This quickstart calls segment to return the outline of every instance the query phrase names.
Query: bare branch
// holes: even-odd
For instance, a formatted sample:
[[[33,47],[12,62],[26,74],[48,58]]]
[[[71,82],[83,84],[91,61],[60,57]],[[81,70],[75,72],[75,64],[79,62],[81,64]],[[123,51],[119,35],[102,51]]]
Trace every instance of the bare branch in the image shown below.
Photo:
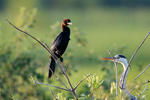
[[[135,80],[141,76],[150,66],[150,63],[138,76],[133,80]]]
[[[71,92],[72,92],[76,100],[78,100],[78,94],[77,96],[76,92],[73,87],[68,76],[65,71],[63,63],[59,61],[57,61],[58,57],[50,50],[49,49],[48,47],[44,45],[41,41],[36,38],[28,33],[20,29],[13,24],[7,19],[6,21],[12,26],[19,31],[24,33],[25,34],[29,36],[35,40],[46,49],[53,58],[55,61],[60,67],[65,76],[66,79],[71,88]]]
[[[40,84],[52,87],[56,87],[55,88],[67,91],[71,91],[70,92],[72,91],[69,89],[61,88],[61,87],[48,84],[45,84],[38,81],[34,80],[32,76],[31,77],[31,78],[35,85],[36,84]]]
[[[141,84],[142,87],[144,85],[150,83],[150,80],[147,80],[147,81]],[[133,92],[136,88],[137,87],[133,87],[132,90],[131,88],[129,93]]]
[[[150,34],[150,31],[145,37],[138,47],[137,48],[131,57],[129,61],[129,65],[127,66],[131,66],[130,65],[137,53],[144,43]]]
[[[146,85],[144,89],[137,97],[137,98],[141,96],[147,89],[147,85],[148,81],[146,79]]]
[[[40,44],[50,53],[47,47],[39,40],[33,36],[26,32],[20,29],[13,24],[7,19],[5,20],[13,27],[19,31],[29,36],[35,40]]]
[[[118,96],[118,70],[117,63],[114,61],[116,60],[113,61],[115,66],[116,72],[116,96]],[[112,57],[113,57],[111,54],[110,50],[108,50],[109,55]]]
[[[80,84],[90,76],[92,75],[90,74],[88,74],[88,75],[79,81],[76,85],[74,89],[75,91],[77,89]]]
[[[129,61],[129,64],[127,68],[126,69],[125,74],[126,75],[127,72],[131,63],[139,50],[142,46],[150,34],[150,31],[145,37],[138,47],[137,48],[131,57]],[[123,78],[123,83],[124,85],[125,77],[125,76]]]
[[[73,87],[67,74],[65,71],[63,63],[60,61],[55,60],[56,62],[60,67],[65,76],[67,81],[71,88],[73,94],[76,100],[78,100],[78,94],[77,96],[76,92]]]

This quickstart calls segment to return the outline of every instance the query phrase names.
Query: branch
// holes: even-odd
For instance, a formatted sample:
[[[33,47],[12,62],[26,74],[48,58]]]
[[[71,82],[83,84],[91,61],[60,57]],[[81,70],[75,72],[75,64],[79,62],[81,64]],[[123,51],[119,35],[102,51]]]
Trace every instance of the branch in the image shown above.
[[[150,34],[150,31],[145,37],[138,47],[137,48],[131,57],[129,61],[129,64],[125,72],[125,76],[126,74],[127,72],[131,63],[139,50],[142,46]],[[123,80],[123,85],[124,83],[125,77],[124,75]]]
[[[150,80],[147,80],[147,81],[141,84],[142,87],[144,85],[150,83]],[[136,88],[137,87],[133,87],[132,90],[131,88],[129,93],[133,92]]]
[[[135,80],[141,76],[150,66],[150,63],[138,76],[133,80]]]
[[[146,85],[143,91],[139,94],[137,98],[143,94],[147,89],[147,85],[148,81],[146,79]]]
[[[67,81],[71,88],[73,94],[76,99],[77,100],[78,100],[78,94],[77,96],[76,92],[73,87],[67,74],[65,71],[63,63],[60,61],[55,60],[57,64],[58,64],[65,76]]]
[[[116,60],[113,61],[116,69],[116,98],[118,95],[118,70],[117,63],[114,61]],[[112,57],[113,57],[111,54],[110,50],[108,50],[109,55]]]
[[[57,61],[58,57],[49,49],[47,45],[46,46],[39,40],[33,36],[26,32],[20,29],[13,24],[7,19],[6,21],[13,27],[19,31],[29,36],[33,39],[37,41],[41,46],[42,44],[42,48],[43,46],[49,53],[53,58],[55,61],[60,67],[65,76],[66,79],[68,83],[71,88],[71,92],[72,92],[76,100],[78,100],[78,96],[75,91],[72,85],[68,76],[65,71],[63,63],[59,61]]]
[[[7,19],[6,21],[12,26],[16,29],[20,31],[29,36],[35,40],[40,44],[51,54],[51,52],[47,44],[45,42],[45,45],[39,40],[33,36],[26,32],[20,29],[13,24]],[[63,85],[67,88],[66,84],[65,86],[64,84],[64,82]],[[52,69],[51,72],[53,73]],[[62,81],[61,82],[62,84]]]
[[[86,76],[77,83],[74,89],[75,91],[77,89],[80,84],[90,76],[92,75],[90,74],[89,74]]]
[[[38,81],[34,80],[32,76],[31,77],[31,78],[35,84],[40,84],[52,87],[56,87],[55,88],[67,91],[72,91],[69,89],[67,89],[56,86],[48,84],[45,84]]]
[[[137,53],[144,43],[150,34],[150,31],[145,37],[138,47],[137,48],[131,57],[129,61],[129,65],[127,66],[131,66],[130,65]]]
[[[7,19],[5,20],[13,27],[19,31],[29,36],[35,40],[41,45],[50,53],[49,49],[39,40],[33,36],[26,32],[20,29],[13,24]]]

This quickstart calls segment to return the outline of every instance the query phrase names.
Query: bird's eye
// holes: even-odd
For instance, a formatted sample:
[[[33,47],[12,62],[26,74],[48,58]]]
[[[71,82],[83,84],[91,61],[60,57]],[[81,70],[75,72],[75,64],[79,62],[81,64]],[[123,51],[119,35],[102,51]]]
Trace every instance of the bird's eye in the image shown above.
[[[119,56],[115,56],[116,60],[117,59],[121,58]]]
[[[117,59],[121,58],[119,57],[118,55]]]

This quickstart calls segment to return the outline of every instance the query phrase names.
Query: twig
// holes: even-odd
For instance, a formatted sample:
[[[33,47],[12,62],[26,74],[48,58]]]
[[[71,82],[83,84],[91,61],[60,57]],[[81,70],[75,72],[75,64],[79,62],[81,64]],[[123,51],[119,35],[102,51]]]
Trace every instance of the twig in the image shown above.
[[[90,74],[88,74],[88,75],[79,81],[76,85],[74,89],[76,90],[80,84],[90,76],[92,75]]]
[[[34,80],[32,76],[31,77],[31,78],[35,84],[40,84],[52,87],[56,87],[55,88],[67,91],[72,91],[69,89],[62,88],[58,86],[54,86],[49,84],[45,84],[38,81]]]
[[[135,80],[141,76],[150,66],[150,63],[138,76],[133,80]]]
[[[137,48],[131,57],[129,61],[128,67],[127,68],[125,72],[125,75],[126,75],[127,72],[131,63],[139,50],[142,46],[150,34],[150,31],[145,37],[138,47]],[[125,76],[123,78],[123,83],[124,85],[125,77]]]
[[[147,85],[148,81],[146,79],[146,85],[144,89],[137,97],[137,98],[143,94],[147,89]]]
[[[150,80],[147,80],[147,81],[141,84],[142,87],[144,85],[150,83]],[[132,90],[131,88],[129,93],[133,92],[136,88],[137,87],[133,87]]]
[[[113,61],[115,66],[116,72],[116,98],[118,95],[118,70],[117,63],[114,61]],[[110,50],[108,50],[109,55],[112,57]]]
[[[129,61],[129,65],[127,66],[131,66],[130,65],[137,53],[144,43],[150,34],[150,31],[145,37],[138,47],[137,48],[131,57]]]
[[[62,62],[58,61],[56,61],[56,62],[60,67],[65,76],[67,81],[71,88],[73,94],[76,99],[77,100],[78,100],[78,95],[76,93],[75,89],[73,87],[67,74],[65,71],[64,67]]]
[[[55,61],[60,67],[65,76],[66,79],[68,83],[71,88],[71,92],[72,92],[76,100],[78,100],[78,94],[77,96],[76,92],[73,87],[67,74],[66,73],[62,62],[56,60],[59,58],[50,50],[48,50],[50,49],[46,47],[48,46],[46,46],[39,40],[33,36],[26,32],[20,29],[13,24],[7,19],[6,21],[12,26],[19,31],[24,33],[25,34],[29,36],[35,40],[46,49],[53,58]]]
[[[7,19],[5,20],[13,27],[19,31],[24,33],[25,34],[29,36],[35,40],[40,44],[50,53],[47,47],[39,40],[28,33],[20,29],[13,24]]]

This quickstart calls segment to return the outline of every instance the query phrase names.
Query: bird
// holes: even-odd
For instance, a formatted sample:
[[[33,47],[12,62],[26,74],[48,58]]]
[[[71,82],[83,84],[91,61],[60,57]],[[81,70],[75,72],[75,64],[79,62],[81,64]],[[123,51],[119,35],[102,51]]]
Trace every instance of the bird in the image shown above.
[[[129,70],[128,66],[129,66],[128,60],[127,59],[124,55],[118,54],[113,57],[105,57],[101,59],[105,60],[116,61],[114,62],[118,63],[122,64],[123,68],[123,71],[120,78],[119,84],[120,90],[122,90],[125,94],[126,95],[128,96],[130,100],[137,100],[136,97],[129,93],[129,92],[126,86],[126,80]]]
[[[61,62],[63,62],[63,60],[62,56],[64,53],[68,45],[70,38],[70,27],[69,29],[68,25],[72,25],[72,23],[70,19],[67,18],[63,20],[61,26],[61,30],[60,34],[56,37],[52,44],[51,43],[50,50],[51,50],[53,54],[55,54],[56,57],[60,59]],[[49,67],[49,72],[48,76],[50,79],[52,75],[55,71],[56,62],[55,61],[53,57],[51,56],[50,55],[51,61]]]

